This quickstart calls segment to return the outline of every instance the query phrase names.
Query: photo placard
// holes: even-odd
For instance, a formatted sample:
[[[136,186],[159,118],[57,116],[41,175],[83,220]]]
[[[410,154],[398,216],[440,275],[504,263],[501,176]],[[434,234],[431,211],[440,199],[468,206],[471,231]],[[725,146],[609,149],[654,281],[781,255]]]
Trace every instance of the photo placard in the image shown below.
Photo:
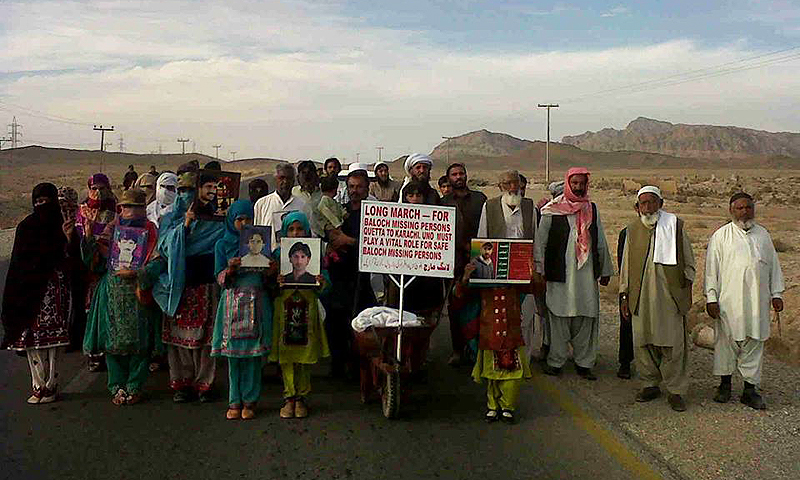
[[[240,234],[239,255],[241,259],[241,268],[248,269],[264,269],[269,267],[272,263],[271,256],[271,227],[265,226],[246,225],[242,230]]]
[[[531,282],[531,267],[533,259],[533,253],[534,241],[519,239],[485,239],[477,238],[471,240],[470,263],[476,267],[470,279],[470,283],[481,284],[522,284]]]
[[[137,270],[141,268],[144,263],[147,251],[148,232],[146,228],[129,227],[117,225],[114,230],[109,248],[108,269],[113,272],[117,272],[121,270]]]
[[[289,238],[283,237],[280,242],[280,274],[286,287],[313,287],[320,286],[316,278],[321,272],[321,258],[322,254],[321,239],[302,237]]]

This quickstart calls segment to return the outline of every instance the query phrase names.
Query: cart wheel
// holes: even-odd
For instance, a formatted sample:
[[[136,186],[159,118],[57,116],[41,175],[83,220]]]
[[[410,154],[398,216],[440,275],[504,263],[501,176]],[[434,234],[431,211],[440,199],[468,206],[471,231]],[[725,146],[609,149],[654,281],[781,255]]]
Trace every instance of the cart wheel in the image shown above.
[[[382,394],[382,408],[384,416],[389,419],[397,418],[399,414],[400,387],[399,378],[399,372],[390,372],[385,375],[385,385]]]

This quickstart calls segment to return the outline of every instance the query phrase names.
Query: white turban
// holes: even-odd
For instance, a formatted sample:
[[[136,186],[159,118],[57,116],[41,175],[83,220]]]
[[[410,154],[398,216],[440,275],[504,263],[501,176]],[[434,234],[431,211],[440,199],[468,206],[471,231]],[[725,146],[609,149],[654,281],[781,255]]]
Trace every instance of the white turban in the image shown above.
[[[644,186],[639,190],[637,194],[637,198],[643,194],[648,193],[650,193],[656,195],[659,199],[663,199],[662,194],[659,188],[655,186]]]
[[[409,172],[412,167],[420,163],[424,163],[432,167],[433,163],[432,159],[428,155],[417,153],[411,153],[407,158],[404,164],[405,172]]]

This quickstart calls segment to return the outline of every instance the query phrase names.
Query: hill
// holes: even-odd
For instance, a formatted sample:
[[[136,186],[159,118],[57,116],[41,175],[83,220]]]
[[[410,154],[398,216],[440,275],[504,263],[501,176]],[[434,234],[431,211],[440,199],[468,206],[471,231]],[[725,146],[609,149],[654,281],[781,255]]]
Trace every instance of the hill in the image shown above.
[[[640,117],[630,122],[624,130],[608,128],[595,132],[589,132],[579,135],[562,137],[562,142],[585,150],[607,152],[629,150],[665,154],[679,157],[721,159],[747,158],[755,156],[764,158],[781,157],[800,158],[800,133],[781,132],[777,133],[731,126],[723,126],[676,124]]]
[[[533,142],[521,139],[502,133],[496,133],[484,129],[471,132],[446,140],[435,147],[430,155],[435,159],[445,160],[449,154],[451,159],[456,156],[499,157],[515,154],[532,146]]]

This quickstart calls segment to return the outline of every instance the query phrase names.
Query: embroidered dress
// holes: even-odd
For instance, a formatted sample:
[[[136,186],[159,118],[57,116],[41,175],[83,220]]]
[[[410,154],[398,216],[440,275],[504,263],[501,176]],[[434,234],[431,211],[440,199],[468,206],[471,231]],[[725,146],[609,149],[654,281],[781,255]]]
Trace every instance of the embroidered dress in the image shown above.
[[[287,363],[315,364],[322,358],[330,356],[327,338],[323,325],[323,319],[316,292],[309,289],[285,289],[276,297],[275,302],[273,329],[273,348],[268,360],[278,362],[282,364]]]
[[[211,354],[215,356],[222,356],[236,358],[246,358],[263,356],[269,352],[272,333],[273,306],[271,300],[262,286],[262,274],[255,272],[238,272],[231,281],[233,285],[223,291],[218,308],[214,327]]]
[[[44,349],[54,347],[65,346],[69,344],[69,330],[71,322],[72,302],[71,286],[67,280],[67,276],[60,270],[56,270],[47,285],[42,302],[34,322],[22,331],[18,339],[11,344],[10,349],[21,351],[32,348],[37,349]]]
[[[163,327],[162,340],[164,344],[191,349],[199,349],[211,344],[214,313],[213,284],[208,284],[185,287],[182,297],[174,317],[166,316],[163,320]]]

